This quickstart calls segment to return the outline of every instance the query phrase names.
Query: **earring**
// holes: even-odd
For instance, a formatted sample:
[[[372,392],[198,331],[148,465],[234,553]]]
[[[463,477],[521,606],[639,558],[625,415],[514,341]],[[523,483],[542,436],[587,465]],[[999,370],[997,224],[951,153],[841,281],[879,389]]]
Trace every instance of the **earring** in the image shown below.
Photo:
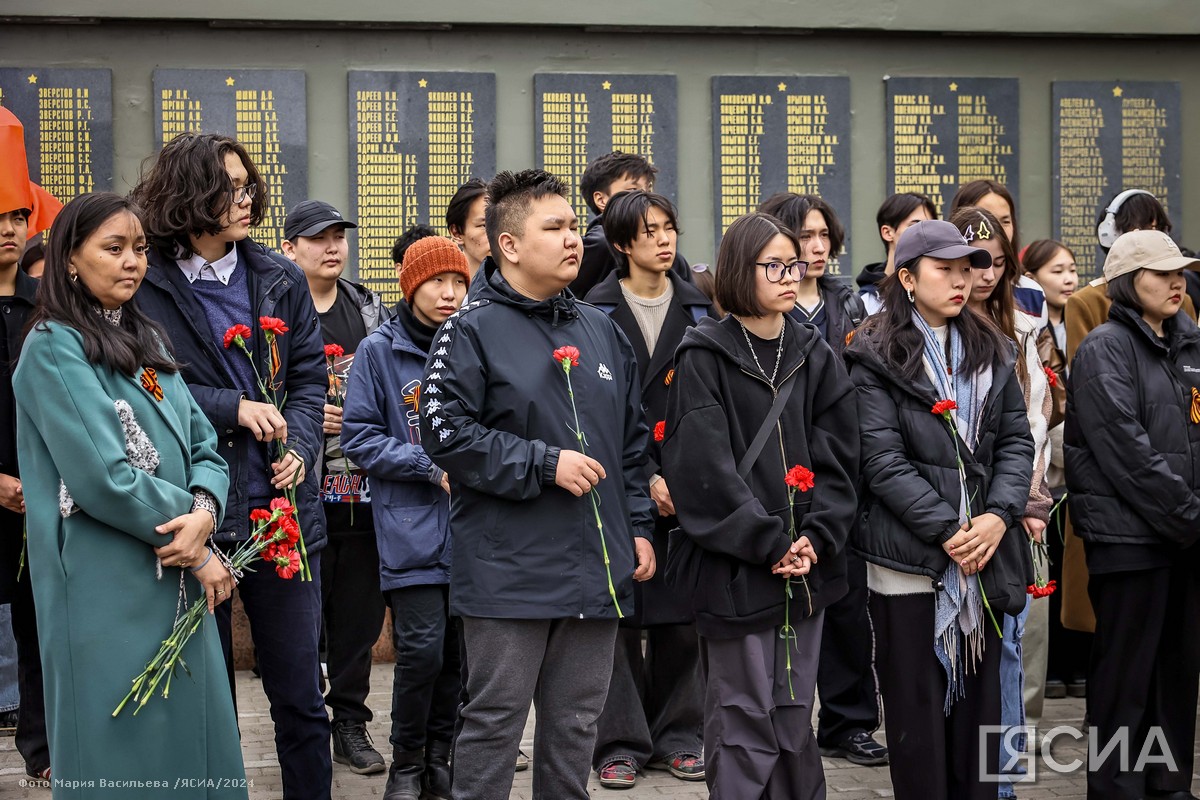
[[[71,272],[69,278],[72,283],[76,283],[78,280],[78,273],[76,272]]]
[[[912,290],[910,289],[911,290],[906,290],[908,299],[910,303],[914,303],[914,296]]]

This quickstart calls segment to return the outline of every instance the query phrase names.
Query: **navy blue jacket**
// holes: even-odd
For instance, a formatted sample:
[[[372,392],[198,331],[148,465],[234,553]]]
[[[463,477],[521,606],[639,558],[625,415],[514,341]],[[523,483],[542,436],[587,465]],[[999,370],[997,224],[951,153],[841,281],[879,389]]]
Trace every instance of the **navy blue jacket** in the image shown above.
[[[259,375],[269,375],[269,353],[257,321],[260,316],[280,317],[290,329],[277,339],[285,401],[283,414],[288,426],[288,445],[297,451],[306,465],[306,480],[297,487],[298,517],[308,552],[319,550],[326,542],[324,517],[318,493],[322,438],[323,408],[328,384],[324,346],[317,316],[303,273],[289,260],[248,239],[237,243],[238,258],[246,267],[253,317],[245,323],[255,331],[250,348],[258,360]],[[249,534],[248,448],[264,446],[236,421],[242,393],[228,372],[204,312],[187,279],[172,258],[152,248],[146,277],[134,299],[141,309],[166,329],[191,392],[217,432],[219,451],[230,466],[230,487],[224,522],[214,538],[222,543],[244,540]]]
[[[422,446],[418,419],[427,354],[412,341],[398,316],[385,323],[362,342],[356,352],[343,413],[342,446],[347,455],[370,476],[371,505],[380,559],[381,589],[385,591],[415,585],[448,584],[450,579],[451,545],[449,522],[449,498],[439,484],[444,471],[434,465]]]
[[[653,520],[644,465],[649,430],[642,411],[636,360],[630,343],[604,312],[574,299],[569,290],[539,303],[513,291],[490,258],[485,261],[479,297],[447,320],[437,335],[427,368],[420,418],[423,445],[434,462],[451,476],[451,524],[455,550],[450,600],[453,613],[465,616],[525,619],[615,618],[591,496],[576,497],[554,483],[561,448],[578,449],[564,371],[551,354],[566,344],[580,349],[579,364],[570,371],[580,425],[587,438],[587,452],[604,466],[608,475],[596,488],[613,581],[622,612],[633,613],[634,536],[653,541]]]

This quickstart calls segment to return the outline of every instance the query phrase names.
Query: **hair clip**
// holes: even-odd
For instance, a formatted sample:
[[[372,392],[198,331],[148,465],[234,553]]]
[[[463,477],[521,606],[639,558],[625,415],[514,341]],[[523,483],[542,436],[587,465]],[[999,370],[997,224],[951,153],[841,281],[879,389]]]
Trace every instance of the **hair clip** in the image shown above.
[[[992,237],[993,233],[985,218],[981,217],[974,237],[980,240],[987,240]]]
[[[691,270],[698,273],[705,272],[709,270],[709,265],[703,263],[691,264]]]

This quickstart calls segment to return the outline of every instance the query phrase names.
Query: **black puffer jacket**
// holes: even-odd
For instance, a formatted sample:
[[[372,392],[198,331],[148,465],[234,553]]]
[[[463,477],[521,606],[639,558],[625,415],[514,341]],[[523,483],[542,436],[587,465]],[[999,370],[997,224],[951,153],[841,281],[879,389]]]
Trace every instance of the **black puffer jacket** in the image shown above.
[[[815,473],[815,488],[796,495],[795,522],[798,535],[808,535],[819,560],[807,577],[807,594],[801,581],[793,579],[792,620],[809,616],[809,592],[814,613],[841,598],[846,592],[845,547],[857,504],[857,416],[850,383],[833,353],[814,328],[788,319],[777,385],[794,373],[796,382],[777,427],[778,435],[770,437],[745,481],[737,473],[737,466],[770,410],[776,394],[755,365],[737,320],[728,315],[722,322],[706,318],[686,333],[676,355],[676,375],[670,390],[662,467],[686,538],[675,537],[667,563],[667,580],[691,597],[699,634],[716,638],[738,637],[784,623],[785,584],[770,569],[791,547],[788,520],[788,491],[783,477],[792,466],[801,465]]]
[[[561,448],[579,449],[574,432],[575,423],[563,369],[551,356],[559,346],[576,346],[581,354],[570,376],[588,453],[605,467],[607,476],[596,488],[613,581],[622,612],[633,613],[634,536],[653,540],[653,522],[644,465],[649,431],[642,411],[636,360],[628,340],[602,310],[575,301],[569,291],[539,302],[514,292],[490,257],[484,261],[480,297],[449,318],[435,336],[420,399],[421,442],[428,456],[449,475],[452,489],[450,522],[454,545],[450,600],[453,613],[465,616],[528,619],[617,618],[608,589],[600,537],[590,496],[576,497],[554,483]]]
[[[1071,365],[1064,451],[1072,523],[1087,546],[1088,562],[1100,571],[1118,571],[1132,551],[1111,549],[1126,544],[1146,548],[1136,557],[1139,564],[1147,557],[1170,558],[1169,554],[1194,543],[1200,535],[1200,426],[1189,421],[1193,387],[1200,388],[1200,328],[1182,311],[1164,324],[1165,340],[1159,338],[1133,310],[1115,302],[1110,309],[1109,321],[1094,329],[1080,346]]]
[[[918,381],[905,380],[887,365],[876,348],[872,331],[861,330],[845,352],[851,379],[856,387],[862,449],[863,494],[860,520],[850,547],[866,561],[901,572],[926,575],[937,582],[951,562],[942,545],[958,531],[961,488],[954,439],[945,420],[930,411],[939,398],[923,373]],[[973,453],[960,441],[958,448],[965,465],[972,514],[997,513],[1009,527],[989,564],[979,574],[992,607],[1014,615],[1024,609],[1027,587],[1033,580],[1030,552],[1020,521],[1026,505],[1032,476],[1033,448],[1022,391],[1014,371],[1014,353],[993,364],[993,382],[982,412],[978,442]]]

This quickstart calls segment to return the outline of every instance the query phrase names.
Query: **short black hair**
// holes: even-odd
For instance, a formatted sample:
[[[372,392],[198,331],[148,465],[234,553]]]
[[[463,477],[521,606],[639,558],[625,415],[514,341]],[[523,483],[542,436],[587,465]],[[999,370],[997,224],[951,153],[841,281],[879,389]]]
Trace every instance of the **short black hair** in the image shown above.
[[[613,183],[625,176],[635,179],[644,178],[651,186],[658,171],[644,156],[615,150],[598,158],[589,164],[580,178],[579,190],[591,211],[598,216],[602,213],[592,197],[596,191],[607,193]]]
[[[648,214],[651,208],[657,208],[667,216],[667,223],[677,234],[681,232],[678,225],[677,211],[669,199],[662,195],[638,190],[633,190],[613,195],[606,208],[604,220],[604,231],[606,239],[613,247],[616,256],[618,276],[623,278],[629,274],[628,257],[615,246],[630,247],[648,227]]]
[[[791,229],[780,220],[765,213],[751,212],[735,220],[724,233],[718,250],[715,283],[716,302],[728,313],[743,316],[757,317],[766,313],[757,300],[757,256],[777,235],[783,235],[793,244],[798,258],[801,252],[800,244]]]
[[[488,205],[485,215],[485,226],[492,254],[500,253],[498,238],[504,231],[517,235],[523,231],[525,222],[529,214],[531,201],[552,195],[558,195],[567,199],[567,185],[556,176],[543,170],[529,169],[515,173],[506,171],[498,173],[487,186]]]
[[[407,229],[401,236],[396,239],[391,251],[393,263],[397,265],[402,264],[404,255],[408,248],[417,241],[423,238],[438,235],[437,231],[430,226],[422,224],[418,224]]]
[[[783,192],[772,196],[759,205],[758,211],[775,217],[788,226],[799,239],[809,212],[815,210],[822,214],[829,232],[830,244],[830,258],[835,258],[840,254],[845,237],[845,231],[834,209],[824,200],[818,196],[809,194],[801,195],[789,192]]]
[[[454,236],[456,227],[459,235],[465,232],[468,215],[471,207],[475,200],[486,193],[487,189],[485,182],[477,178],[472,178],[460,186],[451,199],[447,207],[445,217],[448,233]]]
[[[914,192],[892,194],[882,203],[877,212],[877,230],[887,252],[889,242],[883,239],[881,230],[885,225],[894,229],[903,223],[918,207],[924,207],[931,219],[938,219],[939,215],[935,204],[929,197],[923,194]]]
[[[1135,278],[1143,270],[1139,269],[1116,277],[1106,282],[1107,296],[1115,303],[1126,306],[1134,311],[1139,315],[1143,313],[1143,307],[1140,301],[1135,285]]]
[[[1153,195],[1140,193],[1129,196],[1114,214],[1114,220],[1117,232],[1121,234],[1135,230],[1141,230],[1153,228],[1166,233],[1171,233],[1172,225],[1166,210],[1160,201]],[[1106,210],[1115,198],[1115,194],[1100,210],[1097,219],[1097,227],[1102,223],[1107,215]]]

